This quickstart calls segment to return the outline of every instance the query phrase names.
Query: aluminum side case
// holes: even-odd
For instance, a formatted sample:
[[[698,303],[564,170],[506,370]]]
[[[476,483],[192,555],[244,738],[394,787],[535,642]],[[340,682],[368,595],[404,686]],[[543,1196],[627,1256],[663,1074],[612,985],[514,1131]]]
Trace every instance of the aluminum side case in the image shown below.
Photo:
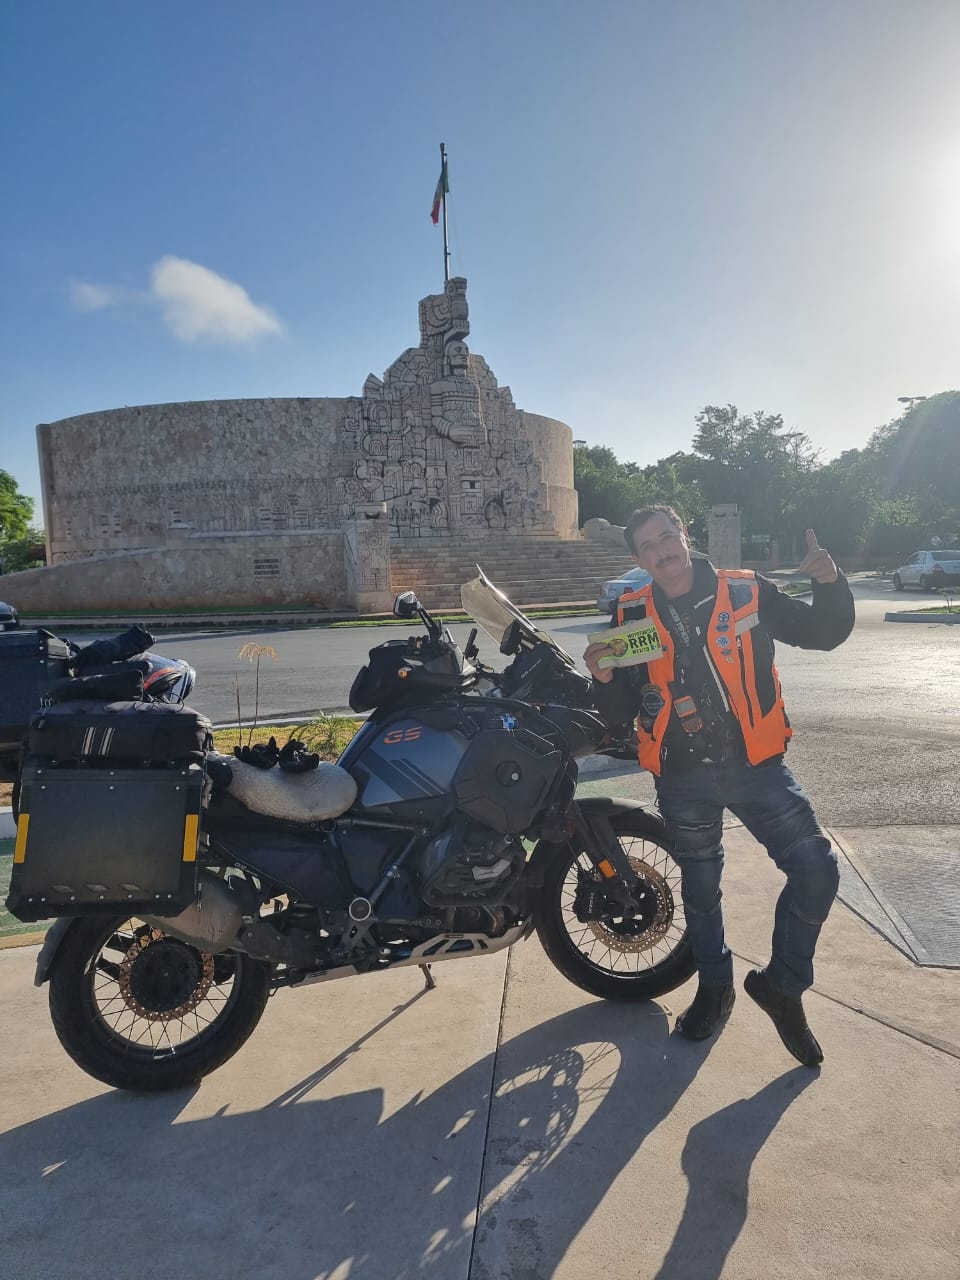
[[[176,915],[194,900],[204,773],[202,763],[175,762],[155,767],[61,766],[27,756],[22,771],[19,815],[7,908],[24,922],[58,916],[147,911],[152,915]]]

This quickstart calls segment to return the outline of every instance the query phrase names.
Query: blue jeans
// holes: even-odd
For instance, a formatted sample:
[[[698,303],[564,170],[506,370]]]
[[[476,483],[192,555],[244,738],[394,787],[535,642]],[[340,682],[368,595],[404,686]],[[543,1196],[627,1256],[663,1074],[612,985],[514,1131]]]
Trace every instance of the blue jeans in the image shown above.
[[[701,982],[728,983],[733,981],[732,954],[725,945],[720,886],[724,855],[722,841],[723,808],[727,807],[762,845],[787,879],[776,905],[771,960],[766,971],[771,984],[787,996],[797,998],[813,983],[813,958],[819,933],[837,893],[839,876],[836,856],[815,815],[808,797],[781,759],[754,767],[744,762],[702,766],[655,779],[660,810],[668,826],[681,872],[681,896]]]

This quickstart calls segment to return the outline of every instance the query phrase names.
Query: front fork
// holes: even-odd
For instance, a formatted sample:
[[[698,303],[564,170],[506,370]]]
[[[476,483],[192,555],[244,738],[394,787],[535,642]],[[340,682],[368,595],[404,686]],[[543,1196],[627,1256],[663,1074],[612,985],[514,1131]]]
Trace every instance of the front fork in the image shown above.
[[[602,878],[604,898],[625,918],[633,918],[637,913],[637,892],[639,879],[622,847],[608,818],[602,814],[592,814],[589,819],[575,801],[567,813],[573,824],[573,835]]]

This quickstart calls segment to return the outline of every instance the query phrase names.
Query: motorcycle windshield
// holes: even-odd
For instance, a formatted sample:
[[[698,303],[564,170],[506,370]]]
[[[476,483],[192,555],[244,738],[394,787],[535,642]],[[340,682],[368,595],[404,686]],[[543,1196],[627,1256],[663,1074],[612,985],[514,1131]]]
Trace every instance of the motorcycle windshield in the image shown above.
[[[478,576],[463,584],[461,588],[461,601],[463,609],[495,642],[499,648],[509,627],[516,622],[530,641],[548,645],[571,667],[575,666],[572,658],[547,634],[541,630],[516,607],[486,576],[478,564]]]

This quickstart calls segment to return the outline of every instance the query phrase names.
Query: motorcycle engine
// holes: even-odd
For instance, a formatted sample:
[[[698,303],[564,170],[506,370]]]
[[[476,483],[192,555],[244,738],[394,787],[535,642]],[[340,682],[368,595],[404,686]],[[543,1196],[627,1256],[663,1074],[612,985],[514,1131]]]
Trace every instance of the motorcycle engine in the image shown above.
[[[452,906],[498,898],[521,870],[525,860],[524,848],[518,837],[500,834],[485,826],[462,818],[456,820],[424,848],[419,860],[422,898],[426,904],[435,907]]]

